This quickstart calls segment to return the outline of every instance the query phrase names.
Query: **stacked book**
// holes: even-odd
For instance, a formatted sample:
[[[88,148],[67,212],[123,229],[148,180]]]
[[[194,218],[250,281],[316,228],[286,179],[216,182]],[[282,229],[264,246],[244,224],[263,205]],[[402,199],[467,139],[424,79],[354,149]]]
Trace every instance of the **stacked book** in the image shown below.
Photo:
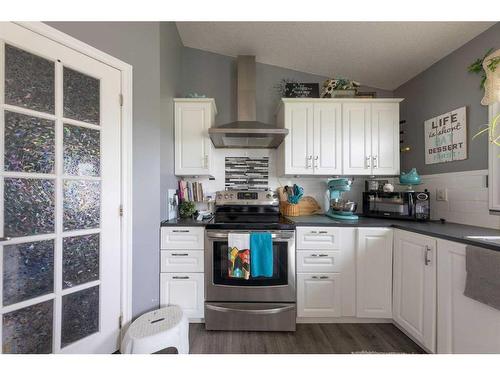
[[[198,182],[194,182],[179,180],[178,194],[180,201],[202,202],[204,201],[204,197],[202,183]]]

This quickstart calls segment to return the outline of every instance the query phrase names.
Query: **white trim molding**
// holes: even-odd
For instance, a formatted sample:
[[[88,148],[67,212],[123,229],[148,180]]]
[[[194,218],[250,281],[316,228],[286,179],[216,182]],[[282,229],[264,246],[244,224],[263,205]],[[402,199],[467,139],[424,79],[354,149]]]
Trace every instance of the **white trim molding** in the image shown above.
[[[488,154],[489,184],[489,209],[496,212],[500,211],[500,160],[499,156],[500,152],[500,147],[497,146],[488,141],[489,150]],[[500,102],[496,102],[488,106],[488,123],[491,125],[495,116],[500,115]],[[494,135],[500,134],[500,130],[496,130]],[[500,128],[500,124],[496,126]]]
[[[132,232],[133,225],[132,206],[132,161],[133,89],[132,85],[133,79],[133,66],[126,63],[79,40],[41,22],[14,22],[14,23],[40,35],[119,70],[121,74],[121,93],[122,97],[121,120],[121,202],[122,214],[121,229],[121,247],[122,251],[121,264],[121,291],[122,333],[132,320]]]

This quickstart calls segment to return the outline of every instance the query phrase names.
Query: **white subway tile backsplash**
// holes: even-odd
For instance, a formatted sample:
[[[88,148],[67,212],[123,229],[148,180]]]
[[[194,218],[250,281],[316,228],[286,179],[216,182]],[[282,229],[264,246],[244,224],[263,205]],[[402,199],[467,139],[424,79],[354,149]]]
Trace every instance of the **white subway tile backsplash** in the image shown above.
[[[474,170],[476,171],[457,172],[422,176],[422,185],[418,185],[418,190],[429,190],[431,197],[431,219],[435,220],[443,218],[450,222],[481,226],[500,229],[500,216],[490,214],[488,208],[488,190],[486,186],[487,170]],[[242,157],[269,157],[269,188],[274,190],[281,186],[288,185],[295,183],[303,187],[306,195],[314,197],[321,206],[325,208],[326,177],[294,177],[278,178],[276,171],[276,151],[264,149],[260,150],[216,149],[214,153],[216,169],[214,175],[215,179],[210,181],[206,178],[194,179],[203,182],[204,190],[209,194],[225,188],[225,157],[233,156]],[[351,191],[345,194],[345,197],[358,203],[358,212],[362,211],[362,194],[366,177],[355,177]],[[448,201],[436,201],[436,192],[438,188],[447,190]],[[396,183],[396,190],[403,190]]]

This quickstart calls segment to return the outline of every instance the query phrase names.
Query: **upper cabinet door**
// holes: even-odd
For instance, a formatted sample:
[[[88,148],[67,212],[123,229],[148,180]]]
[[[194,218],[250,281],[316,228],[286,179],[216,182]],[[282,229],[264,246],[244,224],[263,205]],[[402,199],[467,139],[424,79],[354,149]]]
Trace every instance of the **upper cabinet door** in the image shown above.
[[[211,175],[211,154],[212,146],[208,134],[208,130],[212,124],[213,120],[213,103],[208,101],[194,101],[190,102],[175,102],[175,175]]]
[[[314,174],[323,175],[331,175],[342,174],[342,127],[341,120],[342,116],[340,103],[318,103],[314,105],[314,151],[313,160]]]
[[[343,174],[350,175],[368,175],[372,173],[371,150],[371,140],[370,117],[371,107],[370,103],[346,103],[342,105],[343,107]]]
[[[400,165],[399,140],[399,103],[373,103],[371,106],[371,125],[372,145],[371,162],[374,175],[394,175],[399,174]]]
[[[312,103],[292,103],[285,106],[285,128],[289,129],[289,133],[285,140],[285,174],[293,174],[304,175],[313,174],[313,120],[314,116]]]

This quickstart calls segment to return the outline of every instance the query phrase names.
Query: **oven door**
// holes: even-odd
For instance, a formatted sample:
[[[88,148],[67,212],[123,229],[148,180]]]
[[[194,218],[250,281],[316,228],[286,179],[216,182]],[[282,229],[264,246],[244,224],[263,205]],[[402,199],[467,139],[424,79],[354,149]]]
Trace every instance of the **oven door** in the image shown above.
[[[225,302],[229,301],[244,302],[295,302],[295,231],[271,231],[273,242],[273,275],[269,277],[251,277],[247,280],[240,278],[233,278],[229,276],[228,247],[228,236],[229,230],[207,230],[205,236],[205,300],[213,302]],[[249,233],[249,231],[230,231],[241,233]]]

